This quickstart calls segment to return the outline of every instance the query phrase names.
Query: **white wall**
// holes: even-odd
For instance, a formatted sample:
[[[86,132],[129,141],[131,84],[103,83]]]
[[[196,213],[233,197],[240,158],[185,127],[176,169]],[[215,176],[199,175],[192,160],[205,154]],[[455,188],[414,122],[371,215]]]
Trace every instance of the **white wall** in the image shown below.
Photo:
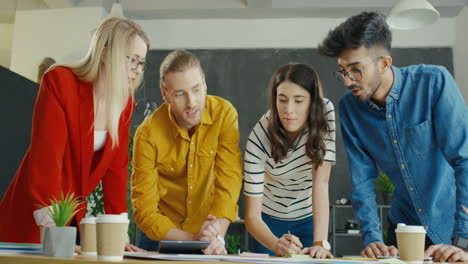
[[[293,18],[295,19],[223,19],[153,20],[142,20],[138,21],[150,36],[152,49],[169,49],[184,48],[189,49],[204,48],[208,49],[215,48],[309,48],[317,46],[330,30],[346,19]],[[452,47],[454,43],[455,18],[444,18],[434,24],[417,31],[394,31],[393,47]]]
[[[453,49],[454,59],[455,79],[460,88],[466,102],[468,102],[468,6],[465,6],[456,19],[456,33],[455,44]]]
[[[395,47],[453,47],[455,40],[455,18],[441,18],[435,23],[416,30],[393,30],[393,37],[392,46]]]
[[[14,24],[0,24],[0,65],[6,68],[10,67],[11,56],[12,50],[12,43],[14,27]]]
[[[57,9],[30,11],[17,11],[15,19],[15,26],[13,38],[13,44],[10,69],[36,82],[37,67],[44,57],[52,57],[59,63],[63,63],[75,61],[85,55],[91,39],[91,32],[98,24],[101,20],[105,12],[103,8],[75,8],[71,9]]]

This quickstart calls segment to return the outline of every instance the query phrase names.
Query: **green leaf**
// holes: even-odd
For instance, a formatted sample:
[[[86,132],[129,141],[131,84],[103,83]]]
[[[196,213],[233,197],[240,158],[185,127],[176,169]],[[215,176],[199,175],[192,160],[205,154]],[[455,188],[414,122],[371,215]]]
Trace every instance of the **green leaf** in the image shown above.
[[[379,170],[379,172],[378,176],[375,180],[376,187],[377,191],[384,193],[393,193],[394,189],[394,186],[389,178],[383,171]]]
[[[49,199],[50,203],[49,212],[57,227],[63,226],[67,226],[66,225],[76,214],[82,208],[78,208],[81,204],[78,199],[78,197],[74,197],[74,193],[67,194],[65,197],[62,191],[60,196],[60,200],[58,200],[54,197],[51,199]],[[47,207],[48,205],[44,205],[41,207]]]
[[[240,249],[241,240],[241,236],[239,235],[233,235],[229,234],[226,236],[227,242],[226,249],[229,254],[233,254],[238,253],[239,247]]]
[[[98,215],[103,214],[104,214],[104,206],[103,197],[102,186],[101,181],[96,188],[87,198],[88,205],[90,205],[90,208],[89,215],[97,217]]]

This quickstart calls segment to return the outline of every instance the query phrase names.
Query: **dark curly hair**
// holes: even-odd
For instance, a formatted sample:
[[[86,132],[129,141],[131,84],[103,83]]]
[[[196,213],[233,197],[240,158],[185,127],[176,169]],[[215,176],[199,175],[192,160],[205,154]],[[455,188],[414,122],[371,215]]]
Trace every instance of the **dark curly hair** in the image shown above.
[[[329,128],[324,104],[322,99],[323,95],[322,87],[317,73],[310,66],[300,63],[290,63],[276,70],[269,83],[270,113],[268,128],[268,135],[271,145],[272,158],[277,163],[284,158],[292,147],[293,143],[288,139],[288,133],[281,122],[277,108],[277,88],[283,81],[290,81],[306,89],[310,95],[310,103],[307,121],[308,135],[308,139],[305,146],[306,150],[306,154],[311,160],[314,168],[316,169],[323,163],[326,150],[324,139],[325,135],[329,132]]]
[[[319,54],[330,57],[338,57],[344,50],[351,49],[357,49],[363,46],[367,48],[377,47],[378,46],[385,49],[390,55],[392,36],[392,34],[386,21],[385,15],[374,12],[364,12],[351,17],[334,29],[329,31],[328,35],[318,47]]]

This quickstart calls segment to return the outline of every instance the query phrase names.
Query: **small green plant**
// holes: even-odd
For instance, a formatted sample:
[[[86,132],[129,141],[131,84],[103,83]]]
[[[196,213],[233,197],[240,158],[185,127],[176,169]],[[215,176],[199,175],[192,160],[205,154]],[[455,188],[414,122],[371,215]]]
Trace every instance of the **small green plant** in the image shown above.
[[[377,191],[384,193],[393,193],[393,192],[395,188],[394,186],[388,177],[383,171],[379,170],[379,172],[378,176],[375,180],[376,187]]]
[[[386,245],[388,242],[388,230],[383,230],[382,235],[383,240]]]
[[[102,183],[100,182],[95,189],[87,198],[87,203],[90,205],[87,214],[88,215],[96,217],[99,215],[104,214],[104,205],[103,198]]]
[[[227,240],[227,245],[226,247],[227,253],[231,254],[235,254],[238,253],[240,247],[241,237],[240,235],[228,235],[226,236]]]
[[[81,203],[78,197],[74,197],[74,193],[67,194],[65,197],[62,191],[59,201],[55,197],[52,199],[50,199],[50,207],[48,209],[50,215],[54,221],[57,227],[62,227],[67,225],[67,224],[75,215],[80,209],[78,208]],[[43,205],[43,207],[48,207],[49,205]]]

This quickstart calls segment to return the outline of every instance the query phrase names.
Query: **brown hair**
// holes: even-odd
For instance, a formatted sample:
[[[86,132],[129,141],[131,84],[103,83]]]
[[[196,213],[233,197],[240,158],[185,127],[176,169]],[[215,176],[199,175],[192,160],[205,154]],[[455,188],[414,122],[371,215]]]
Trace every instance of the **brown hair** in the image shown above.
[[[53,58],[49,57],[45,57],[41,62],[38,67],[37,82],[37,83],[41,84],[41,82],[42,78],[45,73],[52,65],[56,63],[56,62]]]
[[[308,138],[305,146],[306,150],[306,154],[311,160],[315,170],[323,163],[326,150],[324,138],[329,131],[328,123],[325,110],[325,106],[323,102],[323,93],[321,84],[317,74],[311,67],[305,64],[297,63],[290,63],[276,70],[269,83],[270,115],[268,127],[268,136],[271,143],[272,157],[277,163],[284,158],[293,146],[293,142],[288,139],[288,133],[281,123],[277,107],[277,88],[283,81],[290,81],[302,87],[308,91],[310,95],[310,101],[309,112],[307,120],[307,125],[304,129],[308,129]]]
[[[174,51],[167,55],[161,64],[160,69],[160,87],[165,88],[165,79],[168,73],[185,71],[187,69],[195,66],[199,68],[203,78],[204,78],[204,73],[202,68],[200,62],[197,57],[188,51],[179,49]]]

